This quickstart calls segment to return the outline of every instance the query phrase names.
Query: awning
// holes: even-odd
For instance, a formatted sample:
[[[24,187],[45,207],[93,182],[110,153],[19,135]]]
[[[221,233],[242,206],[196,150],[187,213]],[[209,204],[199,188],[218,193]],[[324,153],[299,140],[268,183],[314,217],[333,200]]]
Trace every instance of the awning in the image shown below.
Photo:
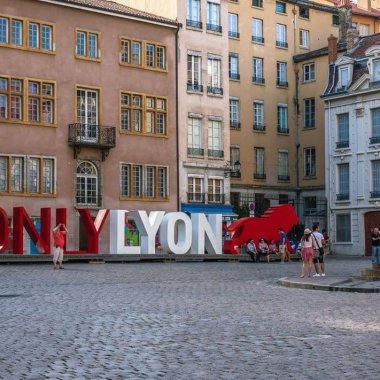
[[[239,216],[237,214],[233,212],[233,206],[231,205],[227,205],[219,204],[217,205],[197,203],[182,203],[181,206],[181,211],[184,212],[193,213],[216,214],[222,214],[224,218],[225,217],[236,218]]]

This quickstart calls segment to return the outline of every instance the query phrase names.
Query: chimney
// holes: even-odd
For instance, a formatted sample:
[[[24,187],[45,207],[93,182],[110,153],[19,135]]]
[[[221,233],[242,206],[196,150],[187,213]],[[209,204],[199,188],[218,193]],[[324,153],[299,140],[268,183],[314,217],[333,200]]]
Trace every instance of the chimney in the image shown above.
[[[356,29],[351,28],[347,30],[347,40],[346,38],[347,45],[347,49],[348,51],[354,48],[359,39],[359,31]]]
[[[331,34],[328,39],[328,58],[329,64],[335,62],[337,58],[337,37],[336,37]]]

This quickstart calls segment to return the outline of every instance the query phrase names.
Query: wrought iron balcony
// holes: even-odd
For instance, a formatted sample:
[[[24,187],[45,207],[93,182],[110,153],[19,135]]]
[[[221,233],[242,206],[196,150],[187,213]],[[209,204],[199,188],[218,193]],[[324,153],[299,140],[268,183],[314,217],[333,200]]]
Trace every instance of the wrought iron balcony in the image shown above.
[[[225,194],[217,193],[208,193],[207,197],[208,203],[215,203],[224,204],[225,196]]]
[[[284,41],[276,41],[276,47],[287,48],[288,48],[288,43]]]
[[[282,87],[288,87],[288,83],[287,81],[283,81],[278,79],[277,80],[276,82],[277,86]]]
[[[116,147],[116,128],[89,124],[78,123],[69,124],[69,131],[68,142],[69,146],[74,147],[74,158],[76,158],[80,151],[82,147],[93,147],[102,151],[102,160],[104,161],[108,155],[110,149]]]
[[[219,95],[223,95],[223,88],[210,86],[207,86],[207,92],[208,94]]]
[[[265,79],[262,77],[257,76],[253,76],[252,79],[252,83],[265,84]]]
[[[263,180],[266,179],[266,174],[264,173],[254,173],[254,179],[259,179]]]
[[[235,72],[229,72],[229,78],[235,80],[240,80],[240,74]]]
[[[349,193],[343,193],[341,194],[337,194],[336,196],[336,200],[339,201],[349,200],[350,196],[349,198]]]
[[[194,20],[188,19],[186,21],[186,26],[199,29],[202,29],[202,23],[203,22]]]
[[[234,38],[240,38],[240,33],[235,31],[228,31],[228,36]]]
[[[241,123],[239,122],[234,121],[230,121],[230,129],[239,130],[240,130],[241,126]]]
[[[283,134],[289,134],[289,128],[285,128],[285,127],[278,126],[277,128],[277,132]]]
[[[208,149],[208,156],[211,157],[223,158],[224,156],[224,151],[222,150],[216,150]]]
[[[264,37],[260,36],[258,36],[252,35],[251,38],[252,42],[255,43],[264,43]]]
[[[336,149],[349,148],[349,141],[338,141],[340,142],[336,142]]]
[[[188,204],[189,203],[205,203],[205,193],[200,193],[196,192],[192,193],[188,192],[187,195]]]
[[[207,30],[215,32],[222,33],[222,26],[220,25],[207,23],[206,26]]]
[[[288,181],[290,180],[290,176],[288,175],[278,175],[278,180],[281,181]]]
[[[373,136],[375,137],[371,137],[370,140],[370,144],[379,144],[380,142],[380,136]]]
[[[187,150],[188,155],[201,156],[205,155],[204,154],[204,149],[200,148],[196,148],[188,147]]]
[[[374,191],[370,193],[370,198],[380,198],[380,191]]]
[[[75,201],[76,199],[76,205],[80,206],[84,206],[101,207],[102,203],[102,196],[97,194],[89,195],[90,194],[84,195],[86,194],[76,194]]]
[[[264,131],[266,130],[266,126],[262,124],[256,123],[254,123],[253,126],[253,130],[258,131]]]
[[[203,91],[203,85],[196,83],[198,82],[191,83],[193,82],[187,82],[187,91],[198,92],[202,93]]]

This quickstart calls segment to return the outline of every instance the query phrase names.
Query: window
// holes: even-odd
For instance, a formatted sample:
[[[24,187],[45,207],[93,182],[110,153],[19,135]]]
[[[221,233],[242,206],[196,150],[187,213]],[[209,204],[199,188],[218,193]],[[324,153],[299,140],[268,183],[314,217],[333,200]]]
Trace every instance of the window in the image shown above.
[[[283,104],[281,104],[277,106],[277,131],[280,133],[289,133],[288,124],[288,109],[287,105]]]
[[[332,15],[332,25],[335,26],[339,26],[340,24],[339,16],[337,15]]]
[[[229,102],[230,128],[232,129],[240,129],[240,114],[239,99],[235,98],[231,98],[230,97]]]
[[[187,137],[188,153],[190,155],[194,155],[203,156],[204,154],[204,150],[202,147],[202,120],[199,118],[189,117],[188,120],[188,133]]]
[[[370,143],[372,144],[376,143],[380,143],[380,108],[373,108],[375,109],[371,109],[371,113],[372,135],[370,138]],[[1,112],[1,102],[0,104],[0,114]]]
[[[344,90],[347,88],[349,81],[349,71],[348,67],[344,67],[339,69],[339,77],[340,87],[343,91]]]
[[[238,54],[234,53],[229,53],[229,78],[234,80],[238,80],[240,79],[239,68],[239,58]]]
[[[336,148],[348,148],[349,146],[349,113],[343,113],[345,114],[341,114],[337,115],[337,139]]]
[[[140,66],[142,61],[141,56],[141,42],[135,41],[131,41],[131,55],[130,53],[131,59],[131,64],[134,65]]]
[[[3,119],[14,121],[27,121],[40,124],[55,124],[55,84],[51,82],[46,82],[35,80],[29,80],[16,78],[0,77],[0,120]],[[23,109],[26,103],[28,112],[24,116]]]
[[[208,60],[208,75],[207,90],[208,94],[221,95],[223,95],[223,90],[221,86],[221,58],[209,57]]]
[[[254,130],[263,131],[265,130],[264,119],[264,103],[261,101],[254,101],[253,104],[253,128]]]
[[[266,179],[265,166],[265,149],[260,147],[255,147],[254,150],[254,163],[255,167],[254,178],[257,179]]]
[[[0,44],[4,44],[23,49],[28,48],[39,51],[53,51],[53,25],[38,21],[30,21],[26,19],[14,19],[10,17],[0,16]]]
[[[195,177],[189,176],[188,179],[188,202],[195,203],[203,203],[205,202],[204,191],[204,178],[200,177]]]
[[[336,241],[337,243],[342,242],[350,242],[351,240],[351,218],[350,214],[337,214],[336,217]]]
[[[311,196],[309,197],[304,197],[305,211],[305,215],[312,215],[316,213],[317,209],[317,199],[315,196]]]
[[[252,73],[253,71],[252,82],[254,83],[263,84],[265,83],[265,79],[263,77],[263,59],[261,58],[254,57],[252,61]]]
[[[210,31],[221,33],[222,31],[222,27],[220,21],[220,4],[213,3],[211,2],[207,2],[207,30]]]
[[[208,123],[208,156],[211,157],[215,157],[220,158],[224,157],[223,145],[222,134],[222,125],[221,121],[217,120],[209,120]]]
[[[303,82],[310,82],[315,80],[315,67],[314,63],[303,64]]]
[[[120,170],[120,193],[123,198],[142,198],[160,200],[168,198],[168,168],[164,166],[132,164],[133,163],[121,163]]]
[[[54,194],[55,178],[55,159],[46,157],[36,156],[0,156],[0,192],[40,194]]]
[[[77,30],[76,35],[77,42],[76,43],[76,56],[80,58],[85,58],[97,60],[100,59],[99,38],[99,34],[95,32],[91,32],[87,31]]]
[[[286,4],[278,1],[276,1],[276,8],[275,8],[277,13],[286,13]]]
[[[309,48],[309,31],[307,30],[300,29],[299,31],[299,35],[300,47],[305,48]]]
[[[277,86],[286,87],[288,87],[287,74],[287,63],[285,62],[277,62]]]
[[[377,60],[373,60],[373,77],[372,81],[375,82],[380,82],[380,61],[379,59]]]
[[[289,174],[289,166],[288,151],[286,150],[279,150],[278,153],[278,180],[288,181],[290,179]]]
[[[224,197],[223,188],[224,188],[222,179],[210,178],[208,178],[208,192],[207,197],[208,203],[224,203]]]
[[[187,59],[187,90],[190,91],[199,92],[203,92],[202,79],[201,72],[202,74],[201,56],[197,55],[188,54]]]
[[[229,37],[238,38],[240,37],[240,35],[238,31],[238,14],[228,13],[228,33]]]
[[[359,24],[358,31],[359,29],[359,35],[361,36],[365,36],[369,35],[369,30],[370,28],[368,24]]]
[[[303,103],[304,107],[304,119],[303,117],[304,124],[304,128],[314,128],[315,126],[315,98],[307,98],[309,99],[304,99]]]
[[[309,12],[309,8],[300,6],[299,9],[299,16],[306,19],[309,19],[310,16]]]
[[[166,51],[165,47],[156,45],[150,43],[146,43],[145,46],[145,64],[147,68],[149,68],[162,69],[162,70],[166,69]]]
[[[234,178],[239,178],[241,177],[240,168],[239,163],[240,165],[240,147],[238,146],[230,146],[230,158],[232,169],[230,173],[230,176]]]
[[[371,162],[372,166],[372,187],[371,198],[380,198],[380,160],[375,160]]]
[[[95,165],[87,160],[82,162],[78,163],[77,167],[76,178],[76,203],[78,204],[85,205],[100,206],[101,203],[98,194],[98,171]]]
[[[287,34],[286,25],[280,24],[276,24],[276,45],[277,47],[286,48],[288,47],[287,38]]]
[[[264,43],[263,30],[263,20],[255,18],[253,18],[252,21],[252,42],[259,43]]]
[[[263,0],[252,0],[252,6],[260,8],[263,8]]]
[[[159,136],[167,134],[167,100],[164,98],[132,93],[122,92],[121,95],[120,114],[121,126],[121,131],[132,133],[141,133]],[[143,116],[145,113],[145,125],[143,125]]]
[[[201,16],[200,0],[187,0],[187,14],[186,25],[191,27],[198,28],[202,29]]]
[[[339,164],[338,167],[338,187],[337,200],[349,200],[350,193],[349,178],[349,165],[350,164],[347,163],[343,164]]]
[[[83,88],[77,88],[77,113],[76,122],[80,124],[80,136],[77,137],[83,141],[92,142],[96,142],[98,138],[98,126],[99,122],[98,118],[99,110],[99,94],[98,90],[89,89]]]
[[[316,175],[316,152],[314,147],[310,147],[312,148],[305,148],[304,151],[304,176],[307,177],[315,177]]]

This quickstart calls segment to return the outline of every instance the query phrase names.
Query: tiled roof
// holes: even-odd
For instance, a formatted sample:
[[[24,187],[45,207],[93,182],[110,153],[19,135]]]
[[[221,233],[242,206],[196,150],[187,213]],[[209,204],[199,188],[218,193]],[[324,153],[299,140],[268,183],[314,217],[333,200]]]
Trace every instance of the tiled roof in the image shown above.
[[[366,50],[370,47],[376,45],[380,45],[380,33],[376,33],[366,36],[360,37],[359,40],[352,50],[346,54],[346,55],[353,58],[359,58],[363,56],[364,56]]]
[[[361,8],[356,4],[350,4],[351,9],[353,14],[370,16],[371,17],[380,17],[380,11],[374,8],[366,9]],[[338,6],[340,5],[340,1],[338,0],[330,0],[330,2],[336,6]]]
[[[152,22],[156,22],[172,26],[180,26],[180,24],[175,20],[170,19],[135,9],[116,2],[104,0],[50,0],[49,2],[60,4],[64,4],[83,7],[85,8],[94,9],[99,11],[108,12],[125,16],[128,16]],[[42,0],[36,0],[39,1],[44,1]]]

